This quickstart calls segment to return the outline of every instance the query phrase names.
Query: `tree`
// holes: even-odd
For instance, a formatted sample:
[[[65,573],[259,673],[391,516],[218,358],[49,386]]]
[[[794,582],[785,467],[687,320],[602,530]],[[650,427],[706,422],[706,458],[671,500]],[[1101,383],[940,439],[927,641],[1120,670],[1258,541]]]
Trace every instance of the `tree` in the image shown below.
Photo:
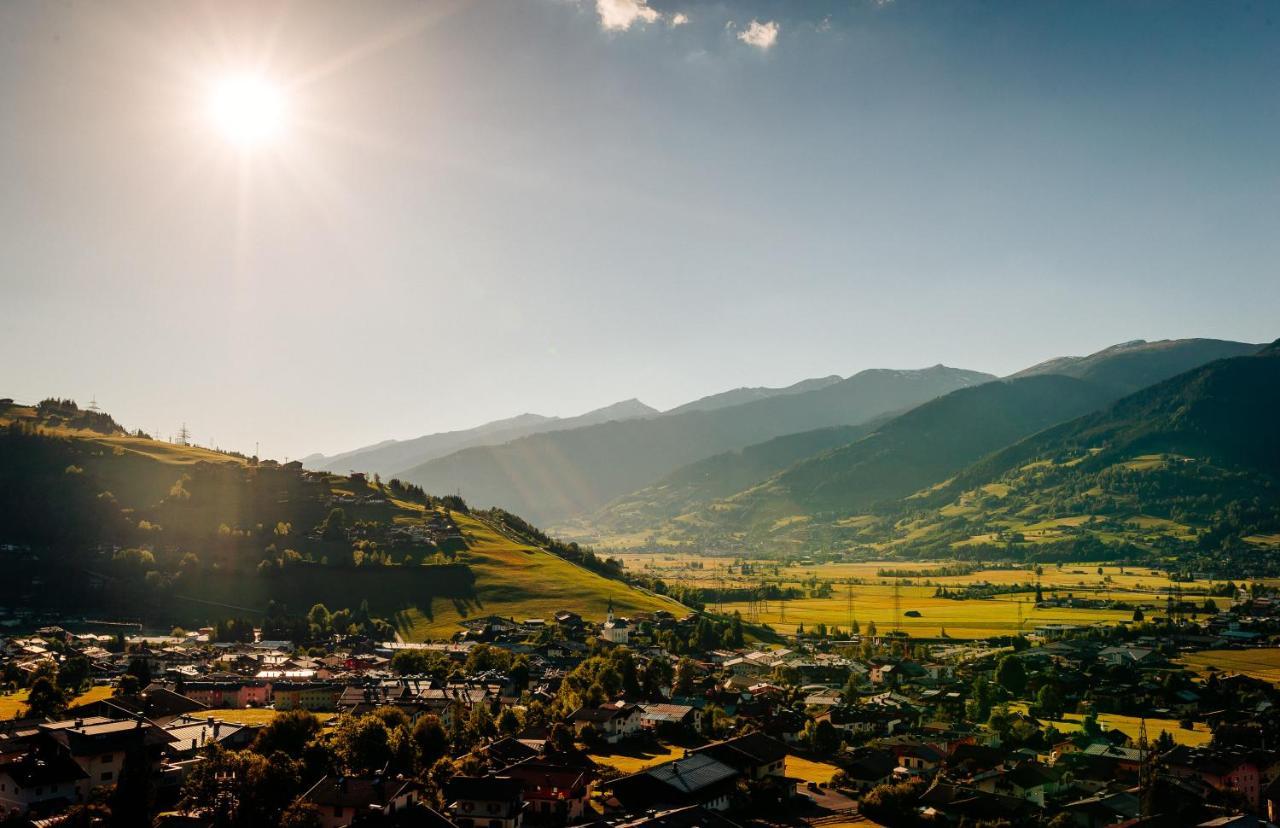
[[[62,713],[67,706],[63,695],[49,678],[45,676],[39,676],[33,683],[30,688],[27,700],[29,715],[35,718],[53,718]]]
[[[413,727],[412,738],[418,752],[419,766],[425,769],[430,768],[442,757],[446,755],[448,750],[448,737],[438,717],[430,713],[421,717]]]
[[[321,809],[312,803],[299,801],[290,805],[282,814],[279,828],[323,828],[324,822]]]
[[[823,719],[815,723],[811,721],[807,724],[806,729],[811,749],[818,755],[823,757],[832,755],[840,745],[840,734],[828,719]],[[809,725],[813,726],[809,732]]]
[[[1014,696],[1019,696],[1026,690],[1027,678],[1025,668],[1020,658],[1013,655],[1006,655],[999,662],[996,672],[996,682]]]
[[[258,733],[252,747],[258,754],[267,755],[279,751],[293,758],[301,758],[306,745],[321,732],[321,722],[314,714],[305,710],[296,709],[277,713]]]
[[[1133,612],[1132,619],[1135,622],[1140,622],[1144,621],[1145,617],[1142,608],[1135,608]]]
[[[1037,693],[1037,707],[1041,716],[1052,719],[1057,719],[1061,717],[1065,703],[1063,695],[1056,682],[1049,681],[1045,683]]]
[[[513,735],[519,731],[520,727],[520,721],[514,710],[509,707],[505,707],[502,711],[498,718],[497,725],[499,732],[506,735]]]
[[[331,743],[335,757],[346,773],[359,774],[370,773],[382,770],[392,758],[391,736],[384,721],[375,714],[366,714],[358,717],[342,717],[336,729]]]
[[[76,654],[66,658],[59,667],[57,677],[57,683],[59,687],[68,692],[76,692],[83,686],[90,676],[90,665],[88,659],[81,655]]]
[[[693,694],[694,684],[698,670],[697,665],[693,660],[687,657],[681,657],[677,664],[675,671],[675,682],[673,691],[676,696],[687,696]]]

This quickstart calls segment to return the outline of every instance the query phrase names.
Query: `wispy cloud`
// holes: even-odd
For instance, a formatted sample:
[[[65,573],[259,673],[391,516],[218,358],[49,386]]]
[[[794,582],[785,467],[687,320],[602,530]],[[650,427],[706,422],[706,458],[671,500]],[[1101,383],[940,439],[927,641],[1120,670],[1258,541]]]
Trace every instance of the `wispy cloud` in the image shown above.
[[[675,13],[669,17],[668,23],[672,28],[687,24],[689,20],[688,16],[683,13]]]
[[[757,20],[753,19],[744,31],[739,32],[737,36],[740,41],[764,51],[768,50],[775,45],[779,31],[779,24],[775,21],[769,21],[762,23]]]
[[[625,31],[638,21],[642,23],[653,23],[661,18],[661,13],[647,5],[647,0],[596,0],[596,8],[602,28],[609,31]]]

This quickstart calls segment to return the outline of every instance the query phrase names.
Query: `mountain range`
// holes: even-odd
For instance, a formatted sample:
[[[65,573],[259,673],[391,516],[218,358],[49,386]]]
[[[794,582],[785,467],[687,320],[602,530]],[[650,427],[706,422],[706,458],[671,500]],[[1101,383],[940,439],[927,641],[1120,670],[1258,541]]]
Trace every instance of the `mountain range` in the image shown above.
[[[556,522],[592,512],[615,498],[649,484],[689,462],[787,434],[833,426],[856,425],[891,412],[904,410],[954,390],[991,381],[992,375],[940,366],[919,370],[869,370],[812,390],[774,395],[726,407],[676,413],[532,435],[503,444],[470,447],[401,472],[399,476],[430,491],[458,492],[471,503],[503,506],[538,523]]]

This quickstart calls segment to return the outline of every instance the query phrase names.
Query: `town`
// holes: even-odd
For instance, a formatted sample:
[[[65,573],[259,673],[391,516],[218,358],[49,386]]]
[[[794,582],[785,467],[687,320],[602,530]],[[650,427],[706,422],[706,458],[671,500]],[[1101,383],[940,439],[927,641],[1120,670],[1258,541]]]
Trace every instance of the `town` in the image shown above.
[[[1206,650],[1232,654],[1225,668],[1273,650],[1280,633],[1280,599],[1261,586],[1199,620],[1155,618],[1111,626],[1055,627],[1001,639],[916,642],[903,633],[808,631],[768,645],[754,640],[740,617],[655,612],[625,619],[606,606],[598,623],[568,609],[537,620],[484,616],[465,621],[452,640],[424,644],[381,640],[315,606],[297,640],[270,640],[262,629],[229,623],[159,637],[116,631],[76,633],[48,621],[21,634],[13,618],[4,645],[0,785],[4,825],[309,826],[383,825],[518,828],[529,826],[845,825],[1260,826],[1280,819],[1280,687],[1231,669],[1190,670],[1179,655]]]

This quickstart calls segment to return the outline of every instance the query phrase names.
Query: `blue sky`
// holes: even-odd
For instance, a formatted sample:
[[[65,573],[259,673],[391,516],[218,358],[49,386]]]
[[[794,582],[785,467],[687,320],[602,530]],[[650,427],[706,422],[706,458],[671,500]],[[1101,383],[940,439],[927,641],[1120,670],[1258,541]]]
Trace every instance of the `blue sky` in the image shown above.
[[[1280,282],[1280,6],[1259,2],[667,2],[628,0],[478,0],[474,2],[6,4],[0,8],[0,239],[2,396],[94,396],[128,425],[169,433],[185,420],[201,441],[283,457],[460,427],[524,411],[568,415],[634,395],[659,408],[736,385],[775,384],[872,367],[960,366],[1003,374],[1055,355],[1083,353],[1126,339],[1204,336],[1261,341],[1279,336]],[[290,118],[277,143],[248,152],[230,147],[208,126],[209,84],[248,69],[284,87]]]

